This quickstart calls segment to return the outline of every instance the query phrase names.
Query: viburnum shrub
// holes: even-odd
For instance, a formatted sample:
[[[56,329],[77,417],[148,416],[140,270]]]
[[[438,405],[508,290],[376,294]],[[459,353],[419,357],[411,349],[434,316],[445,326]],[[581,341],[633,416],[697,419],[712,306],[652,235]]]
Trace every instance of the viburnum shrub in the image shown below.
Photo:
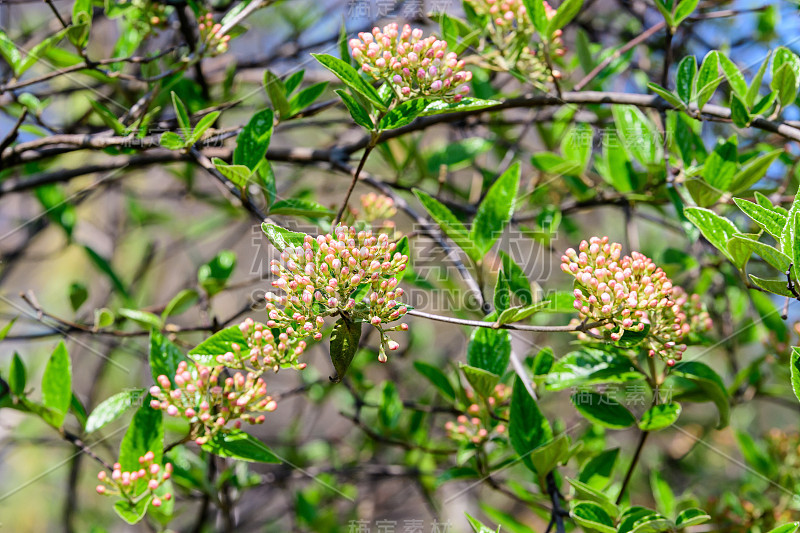
[[[397,23],[391,23],[382,28],[374,27],[371,33],[365,32],[359,33],[359,39],[351,39],[349,43],[353,57],[361,66],[362,70],[377,80],[385,80],[401,99],[405,99],[426,96],[441,98],[458,103],[469,91],[469,86],[465,84],[472,79],[472,72],[465,70],[465,60],[459,60],[456,53],[448,50],[448,43],[433,36],[423,37],[423,30],[406,24],[401,29]]]
[[[212,436],[230,424],[237,429],[241,428],[242,421],[252,424],[262,424],[265,420],[265,416],[259,413],[274,411],[277,406],[276,402],[268,395],[265,382],[253,372],[244,373],[238,372],[228,377],[222,376],[224,366],[207,367],[200,365],[190,367],[186,361],[181,361],[172,380],[164,374],[158,376],[157,381],[159,385],[151,387],[150,392],[154,399],[150,403],[150,408],[164,410],[170,417],[182,417],[198,427],[193,430],[196,443],[201,445],[208,441]]]
[[[404,290],[398,286],[398,277],[406,268],[408,256],[397,251],[397,243],[391,242],[386,234],[373,235],[371,230],[358,231],[353,227],[338,225],[333,234],[321,235],[316,238],[306,235],[301,246],[287,246],[281,254],[281,260],[272,260],[270,269],[276,280],[271,284],[285,293],[282,297],[270,292],[266,294],[268,318],[267,327],[281,329],[279,340],[287,346],[291,338],[312,335],[317,340],[322,338],[321,330],[325,317],[344,313],[366,320],[380,332],[381,340],[380,362],[386,362],[386,350],[395,350],[400,346],[386,335],[386,331],[407,330],[408,326],[404,323],[390,327],[386,326],[406,315],[407,309],[400,299]]]
[[[119,463],[115,463],[110,475],[105,471],[100,471],[97,476],[99,483],[96,488],[98,494],[114,496],[119,496],[134,504],[146,498],[152,498],[150,504],[155,507],[160,507],[163,501],[168,501],[172,498],[172,494],[168,492],[159,492],[160,496],[155,495],[158,490],[170,477],[173,471],[173,466],[170,462],[163,465],[154,462],[155,457],[153,451],[148,451],[145,455],[139,458],[139,470],[123,471]],[[140,491],[135,489],[143,483],[147,489]]]
[[[465,0],[461,2],[153,0],[0,1],[0,432],[0,519],[3,531],[291,532],[406,532],[797,533],[800,529],[800,436],[796,423],[800,385],[800,123],[800,57],[791,38],[796,3],[584,2],[580,0]]]
[[[711,320],[697,295],[687,295],[683,289],[673,284],[664,271],[649,258],[634,250],[630,256],[621,256],[622,247],[620,243],[609,243],[608,237],[592,237],[580,242],[579,251],[569,248],[562,257],[561,270],[575,277],[574,306],[584,322],[590,321],[598,325],[581,334],[613,341],[627,341],[632,335],[637,341],[645,335],[649,357],[660,355],[670,367],[681,360],[687,346],[683,341],[693,332],[704,332],[711,328]]]

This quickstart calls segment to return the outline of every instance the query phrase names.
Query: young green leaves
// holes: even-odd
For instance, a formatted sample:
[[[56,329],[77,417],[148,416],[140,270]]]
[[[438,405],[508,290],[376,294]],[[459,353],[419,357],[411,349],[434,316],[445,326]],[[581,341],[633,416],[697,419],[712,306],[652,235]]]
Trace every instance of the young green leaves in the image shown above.
[[[179,128],[179,133],[169,131],[162,134],[159,143],[165,148],[172,150],[180,150],[191,147],[200,140],[205,132],[216,120],[220,116],[220,111],[214,111],[207,114],[193,127],[192,126],[189,114],[185,106],[182,101],[175,92],[171,92],[172,103],[174,107]],[[98,111],[101,117],[106,116],[102,111]],[[114,128],[113,122],[109,122],[110,127]],[[104,120],[109,121],[109,117],[105,117]],[[95,106],[96,112],[99,108]]]
[[[446,206],[423,191],[415,190],[415,194],[428,213],[446,234],[476,263],[482,260],[486,253],[491,249],[510,220],[514,210],[514,204],[521,176],[520,162],[516,162],[501,175],[490,188],[479,206],[470,230],[465,227]]]

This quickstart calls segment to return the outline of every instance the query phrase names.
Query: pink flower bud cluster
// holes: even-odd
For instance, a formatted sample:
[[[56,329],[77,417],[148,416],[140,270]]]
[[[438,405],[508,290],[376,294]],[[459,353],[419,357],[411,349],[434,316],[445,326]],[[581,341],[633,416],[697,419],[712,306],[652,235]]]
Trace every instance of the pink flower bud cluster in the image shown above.
[[[496,385],[492,395],[486,398],[486,403],[482,402],[472,403],[467,407],[467,414],[463,414],[457,417],[456,421],[449,421],[444,425],[449,438],[459,443],[482,444],[493,438],[505,435],[507,429],[505,425],[497,422],[497,418],[506,418],[511,391],[509,387],[501,383]],[[467,396],[470,400],[475,400],[475,394],[468,389]]]
[[[96,493],[106,495],[119,495],[131,501],[141,498],[141,494],[136,493],[136,482],[146,482],[146,493],[153,495],[170,477],[174,468],[171,463],[166,463],[163,467],[153,461],[155,457],[153,451],[149,451],[139,458],[140,468],[134,471],[122,471],[120,463],[114,463],[112,472],[109,476],[106,471],[100,471],[97,476],[100,483],[96,486]],[[156,507],[161,507],[162,499],[168,502],[172,497],[171,493],[166,493],[159,496],[154,496],[150,504]]]
[[[391,197],[371,192],[360,196],[360,200],[363,211],[362,218],[367,222],[372,222],[381,219],[387,219],[391,218],[397,213],[397,209],[394,204],[394,200]]]
[[[491,23],[488,28],[491,40],[505,59],[505,63],[512,62],[520,71],[525,72],[532,81],[543,81],[550,77],[561,78],[561,72],[557,70],[550,72],[542,52],[531,48],[529,44],[535,32],[535,29],[522,0],[467,0],[468,4],[480,15],[489,16]],[[562,38],[562,30],[558,29],[550,37],[550,53],[557,56],[563,56],[566,52]],[[557,12],[546,1],[543,2],[546,18],[551,19]],[[491,53],[485,57],[491,61]],[[522,47],[516,44],[521,41]]]
[[[301,370],[306,367],[306,363],[298,363],[298,358],[305,350],[308,344],[303,340],[304,334],[299,334],[291,325],[276,336],[269,327],[247,318],[240,324],[239,328],[246,340],[246,346],[240,346],[236,343],[232,343],[232,350],[216,357],[216,362],[227,367],[249,371],[259,375],[266,370],[277,372],[280,368],[288,366]]]
[[[440,98],[458,103],[469,90],[467,83],[472,79],[472,73],[464,69],[465,65],[464,60],[459,60],[455,52],[448,52],[448,43],[433,36],[423,37],[423,32],[420,28],[413,29],[407,24],[400,29],[397,23],[390,23],[382,29],[376,27],[370,32],[361,32],[358,39],[351,39],[349,43],[353,58],[360,64],[363,71],[377,80],[385,80],[402,100],[423,96]]]
[[[630,256],[621,256],[622,245],[618,243],[609,243],[608,237],[593,237],[588,241],[581,241],[579,251],[569,248],[562,257],[561,269],[576,278],[574,306],[582,320],[593,322],[605,322],[603,326],[588,331],[595,336],[605,336],[613,342],[620,341],[627,332],[642,332],[647,324],[651,325],[646,341],[650,349],[650,356],[659,355],[671,364],[680,359],[687,346],[681,342],[694,327],[700,330],[706,327],[709,320],[697,297],[689,298],[683,290],[675,287],[662,269],[656,266],[651,259],[638,252],[632,252]]]
[[[321,339],[325,316],[331,316],[341,312],[360,313],[362,308],[357,309],[356,293],[364,290],[368,303],[364,318],[381,331],[384,347],[395,351],[399,346],[384,335],[386,330],[407,329],[405,324],[392,328],[385,328],[384,324],[400,319],[408,310],[399,299],[404,295],[396,276],[406,268],[408,256],[398,252],[396,243],[390,241],[386,234],[373,235],[371,231],[360,231],[344,225],[338,225],[333,233],[316,237],[306,236],[302,247],[288,247],[281,253],[281,261],[272,260],[271,271],[277,278],[271,285],[284,291],[285,295],[266,294],[268,316],[267,327],[282,329],[290,338],[294,335],[313,335],[316,340]],[[379,359],[385,362],[385,355]]]
[[[151,386],[150,393],[155,399],[150,402],[151,408],[164,410],[169,416],[185,418],[195,426],[196,444],[202,444],[219,431],[224,431],[229,423],[238,429],[243,421],[253,424],[262,424],[265,419],[264,415],[255,413],[275,411],[277,404],[267,393],[266,385],[263,379],[250,372],[246,374],[238,372],[224,379],[220,375],[224,366],[207,367],[201,365],[191,366],[183,360],[178,366],[174,379],[175,389],[166,374],[157,377],[158,385]]]
[[[212,56],[226,52],[229,46],[228,44],[231,38],[231,35],[221,35],[222,24],[214,22],[213,17],[211,13],[207,13],[205,16],[201,16],[198,20],[198,29],[200,42],[205,46]]]

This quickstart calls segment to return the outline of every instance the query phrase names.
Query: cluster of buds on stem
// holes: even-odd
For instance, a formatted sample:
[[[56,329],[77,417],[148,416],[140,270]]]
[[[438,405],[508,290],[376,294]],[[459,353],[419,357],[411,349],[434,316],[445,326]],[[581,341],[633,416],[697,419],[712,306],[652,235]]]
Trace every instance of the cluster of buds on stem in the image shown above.
[[[407,24],[400,29],[397,23],[390,23],[382,29],[375,27],[372,31],[359,33],[359,38],[349,40],[352,55],[361,66],[362,70],[377,80],[387,81],[401,100],[424,96],[432,97],[458,102],[469,92],[468,82],[472,79],[472,73],[465,70],[465,60],[459,60],[455,52],[448,52],[448,43],[433,36],[423,37],[423,32],[420,28],[413,29]]]
[[[459,443],[476,445],[480,445],[494,438],[505,436],[507,429],[504,423],[498,423],[498,418],[506,418],[511,393],[511,389],[500,382],[495,387],[491,395],[483,401],[477,402],[473,391],[469,390],[466,393],[471,402],[467,409],[467,414],[459,415],[455,421],[449,421],[444,425],[449,438]]]
[[[148,31],[165,29],[167,27],[168,21],[167,5],[156,2],[148,2],[139,6],[138,6],[143,12],[144,16],[143,19],[149,21]]]
[[[382,333],[382,347],[395,351],[399,346],[388,338],[384,332],[399,329],[408,329],[405,323],[388,329],[385,325],[397,320],[407,313],[407,308],[399,299],[404,294],[396,276],[406,268],[409,257],[397,251],[397,245],[385,234],[373,235],[372,231],[360,231],[344,225],[338,225],[333,234],[321,235],[316,238],[307,235],[302,246],[286,248],[281,255],[281,261],[272,260],[271,271],[276,278],[271,285],[284,291],[282,297],[269,292],[265,296],[269,320],[265,324],[270,328],[280,328],[289,338],[295,335],[311,335],[318,340],[322,338],[320,330],[324,324],[324,317],[344,313],[369,322]],[[383,363],[387,359],[382,351],[380,359]],[[366,297],[368,302],[355,301]]]
[[[531,41],[536,30],[526,10],[523,0],[467,0],[468,4],[480,15],[487,16],[491,21],[488,29],[492,41],[507,60],[512,59],[516,67],[527,74],[530,78],[536,81],[543,81],[550,77],[558,79],[562,75],[557,69],[550,72],[543,54],[543,48],[538,50],[531,48]],[[548,46],[550,54],[561,57],[566,53],[562,38],[562,30],[558,29],[548,38]],[[548,20],[555,16],[556,10],[551,7],[548,2],[544,1],[544,11]]]
[[[394,201],[391,197],[371,192],[360,196],[360,200],[362,211],[359,218],[363,220],[372,228],[373,232],[380,233],[385,233],[396,240],[403,236],[396,229],[395,221],[389,220],[396,215],[397,211]],[[358,216],[357,212],[353,212]]]
[[[96,487],[97,494],[106,495],[119,495],[131,502],[136,504],[141,499],[153,496],[151,503],[154,507],[161,507],[162,500],[170,500],[172,496],[169,492],[155,497],[156,491],[170,478],[173,468],[172,463],[166,463],[163,467],[154,461],[155,456],[151,450],[139,458],[140,469],[132,471],[123,471],[119,463],[114,464],[112,472],[109,476],[106,471],[99,471],[97,478],[100,483]]]
[[[226,52],[228,49],[230,39],[230,35],[221,35],[222,24],[214,22],[213,17],[211,13],[207,13],[205,16],[201,16],[198,21],[198,26],[199,38],[201,45],[205,46],[212,56]]]
[[[243,421],[252,424],[262,424],[266,418],[261,413],[274,411],[278,404],[268,395],[264,380],[252,372],[244,373],[238,372],[229,377],[222,377],[223,366],[208,367],[200,365],[190,367],[186,361],[181,361],[178,366],[174,379],[175,388],[167,375],[160,375],[157,379],[158,385],[151,386],[150,393],[154,398],[149,405],[153,408],[163,410],[170,416],[186,418],[192,425],[196,443],[201,445],[219,431],[224,431],[229,424],[238,429]]]
[[[663,270],[655,265],[651,259],[638,252],[632,252],[630,256],[621,256],[622,245],[618,243],[609,243],[608,237],[593,237],[588,241],[581,241],[579,251],[569,248],[562,257],[561,270],[575,277],[574,306],[582,320],[604,324],[587,332],[596,337],[604,337],[615,342],[622,340],[629,331],[628,338],[634,338],[649,326],[645,340],[650,356],[659,355],[671,366],[680,359],[687,346],[682,342],[691,331],[704,331],[710,327],[710,320],[696,294],[690,297],[682,289],[674,286]]]
[[[299,370],[306,368],[306,363],[299,363],[298,358],[305,350],[308,344],[303,340],[304,335],[291,326],[277,334],[263,324],[257,323],[248,317],[238,326],[246,341],[246,346],[240,346],[236,343],[231,343],[231,351],[216,357],[216,362],[230,368],[245,370],[258,375],[269,369],[277,373],[280,368],[291,366]]]

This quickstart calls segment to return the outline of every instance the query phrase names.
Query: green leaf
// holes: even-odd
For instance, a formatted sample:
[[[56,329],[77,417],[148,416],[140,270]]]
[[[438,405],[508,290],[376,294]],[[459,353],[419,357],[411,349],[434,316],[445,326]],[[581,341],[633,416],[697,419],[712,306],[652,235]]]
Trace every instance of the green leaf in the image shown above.
[[[787,271],[793,260],[773,247],[757,241],[749,239],[742,235],[738,235],[733,237],[729,243],[729,249],[731,249],[732,244],[735,243],[749,253],[755,253],[763,259],[769,264],[783,273]]]
[[[501,104],[501,101],[492,100],[488,100],[469,97],[465,97],[460,102],[449,102],[442,100],[436,100],[432,102],[421,112],[419,116],[427,116],[455,112],[473,111],[492,107]]]
[[[464,226],[452,213],[445,205],[423,191],[414,188],[413,192],[431,217],[439,226],[441,230],[463,250],[476,262],[480,260],[482,256],[475,246],[471,237]]]
[[[581,482],[597,490],[603,490],[607,488],[612,479],[613,472],[619,453],[619,448],[614,448],[602,452],[588,461],[581,469],[578,479]]]
[[[336,323],[331,335],[330,346],[330,354],[336,375],[330,379],[336,383],[340,382],[345,375],[358,349],[361,336],[361,331],[362,323],[353,321],[343,315]]]
[[[583,0],[564,0],[559,6],[555,14],[548,22],[546,39],[550,39],[555,31],[563,28],[573,20],[580,11],[583,4]]]
[[[328,217],[332,217],[335,213],[319,203],[308,200],[297,198],[291,198],[275,202],[268,212],[273,215],[296,216],[302,216],[311,218]]]
[[[788,242],[791,243],[789,249],[784,248],[784,253],[791,256],[793,264],[792,267],[792,274],[795,280],[800,280],[800,211],[792,210],[794,211],[791,215],[787,223],[788,233],[789,238]]]
[[[201,266],[198,270],[198,281],[200,285],[206,292],[209,296],[213,296],[222,290],[235,269],[236,263],[236,255],[233,251],[227,250],[222,250],[209,262]]]
[[[142,389],[128,389],[110,397],[98,405],[89,416],[86,422],[85,429],[87,433],[91,433],[100,429],[120,417],[130,408],[139,404],[139,400],[147,393]]]
[[[792,298],[795,296],[788,290],[787,281],[785,277],[782,279],[765,279],[757,277],[749,273],[749,277],[754,285],[768,292]]]
[[[413,364],[415,369],[421,374],[428,379],[441,394],[451,400],[454,400],[456,396],[455,391],[450,381],[440,368],[422,361],[415,361]]]
[[[523,305],[529,305],[533,304],[534,300],[530,282],[523,270],[514,260],[509,254],[502,250],[499,251],[503,267],[502,267],[507,279],[511,292],[521,301]]]
[[[675,509],[675,496],[669,485],[658,470],[652,470],[650,476],[650,483],[656,505],[658,512],[666,516],[673,516]]]
[[[511,346],[509,331],[479,327],[472,330],[467,349],[467,364],[499,376],[503,375],[510,360]]]
[[[660,96],[666,101],[678,109],[682,109],[686,107],[678,95],[659,85],[653,82],[647,84],[648,88]]]
[[[767,66],[769,63],[773,51],[769,50],[756,74],[751,81],[751,83],[746,96],[746,103],[751,109],[758,96],[763,77],[766,71]]]
[[[500,526],[496,531],[486,526],[482,523],[473,517],[468,513],[465,512],[465,515],[469,524],[471,528],[474,533],[500,533]]]
[[[18,317],[14,317],[11,321],[0,329],[0,341],[1,341],[6,338],[11,329],[15,323]]]
[[[549,422],[542,414],[536,402],[528,392],[520,377],[516,375],[512,393],[509,418],[509,437],[513,448],[523,461],[532,471],[537,472],[530,458],[530,453],[534,450],[549,443],[553,438],[553,433]]]
[[[230,432],[220,432],[215,434],[209,441],[202,445],[202,449],[220,457],[229,458],[251,462],[270,463],[280,463],[283,461],[262,442],[243,431],[238,430],[234,430]]]
[[[679,403],[675,402],[673,403],[655,405],[642,414],[641,419],[638,424],[640,429],[644,431],[657,431],[670,426],[676,422],[681,412],[681,407]]]
[[[583,348],[580,350],[572,352],[557,360],[547,377],[547,389],[552,390],[562,390],[578,386],[607,383],[621,383],[645,378],[633,366],[629,358],[619,354],[590,348]]]
[[[620,138],[625,151],[644,165],[661,163],[663,158],[663,152],[661,136],[652,123],[638,107],[626,105],[613,105],[612,112],[616,127],[616,131]]]
[[[693,13],[698,4],[698,0],[681,0],[677,5],[675,9],[674,20],[674,26],[678,26],[679,24]]]
[[[340,89],[334,91],[342,100],[351,116],[356,123],[368,130],[373,130],[375,126],[372,118],[367,110],[352,96],[347,91]]]
[[[483,369],[464,364],[460,364],[460,369],[464,374],[468,382],[482,398],[487,398],[492,395],[495,387],[499,381],[501,376],[495,374]]]
[[[672,13],[670,8],[664,0],[654,0],[657,8],[664,18],[667,25],[673,28],[675,25]]]
[[[290,115],[290,105],[287,96],[287,90],[284,84],[279,77],[270,70],[265,70],[263,84],[273,106],[281,119],[287,119]]]
[[[705,56],[697,76],[696,88],[697,92],[697,101],[698,109],[702,110],[703,106],[710,100],[722,79],[719,75],[719,55],[717,51],[712,50]]]
[[[690,103],[694,95],[694,82],[697,71],[697,64],[694,56],[687,56],[682,59],[678,66],[677,70],[676,85],[677,93],[682,101],[687,105]]]
[[[422,111],[427,107],[429,101],[422,98],[417,98],[410,100],[404,101],[381,118],[379,125],[380,130],[386,130],[398,128],[408,125],[419,116]]]
[[[684,209],[684,213],[688,220],[698,227],[705,238],[722,253],[726,257],[733,262],[735,261],[728,250],[727,243],[733,236],[740,233],[733,223],[725,218],[721,217],[709,209],[693,207],[688,207]]]
[[[123,471],[134,471],[140,468],[139,458],[145,455],[148,451],[152,451],[154,455],[154,463],[160,464],[162,460],[164,441],[164,433],[162,412],[149,406],[153,397],[148,394],[134,415],[120,445],[119,462]]]
[[[315,102],[324,92],[328,85],[328,81],[323,82],[319,82],[307,87],[290,99],[290,112],[292,117],[305,109]]]
[[[220,364],[217,360],[217,356],[225,354],[229,352],[234,352],[233,344],[237,344],[241,348],[247,347],[247,342],[243,334],[238,325],[233,325],[219,331],[206,339],[194,348],[188,352],[188,356],[194,361],[199,364],[207,366]]]
[[[254,172],[248,167],[244,165],[230,165],[218,158],[213,158],[212,161],[218,171],[238,188],[244,190]]]
[[[155,329],[151,331],[150,340],[149,363],[153,380],[157,383],[159,375],[166,375],[172,382],[175,387],[174,379],[179,363],[188,360],[181,350],[160,332]]]
[[[533,450],[530,455],[530,459],[535,471],[538,475],[540,480],[544,480],[545,476],[557,468],[559,464],[567,461],[570,455],[570,442],[569,437],[565,434],[561,434],[553,440]]]
[[[184,104],[175,92],[171,90],[171,97],[174,109],[175,109],[177,121],[184,138],[188,140],[190,136],[190,132],[192,131],[192,127],[189,115]]]
[[[614,399],[607,395],[594,392],[585,391],[576,393],[571,396],[571,401],[577,410],[586,418],[592,422],[611,429],[624,429],[636,423],[636,419],[630,411]]]
[[[88,289],[83,283],[74,282],[70,285],[69,294],[70,305],[73,311],[77,311],[88,298]]]
[[[114,509],[118,516],[123,519],[126,523],[133,525],[141,521],[144,517],[147,511],[149,505],[153,497],[151,494],[134,503],[126,499],[117,500],[114,505]]]
[[[798,86],[798,78],[790,64],[784,64],[778,70],[771,81],[770,86],[778,95],[778,99],[782,107],[786,107],[794,103],[797,96]]]
[[[335,75],[350,89],[364,97],[377,108],[382,111],[386,111],[386,106],[377,91],[366,81],[361,76],[357,70],[342,60],[326,54],[311,54],[314,58]]]
[[[730,186],[737,167],[738,157],[738,141],[736,135],[733,135],[724,143],[718,145],[707,158],[703,170],[703,176],[704,180],[717,190],[724,192],[729,191]]]
[[[791,384],[796,397],[797,397],[800,402],[800,348],[796,347],[792,347],[792,351],[790,364]]]
[[[718,56],[722,69],[734,94],[744,103],[747,99],[747,84],[743,75],[739,69],[732,60],[722,53],[719,53]]]
[[[159,139],[159,143],[162,147],[173,151],[182,149],[186,146],[186,142],[177,134],[170,131],[168,131],[163,133]]]
[[[794,522],[782,525],[775,528],[769,531],[768,533],[795,533],[800,526],[800,522]]]
[[[25,388],[27,380],[25,365],[18,353],[15,352],[13,356],[9,370],[8,384],[11,392],[17,396],[23,396],[25,393]]]
[[[394,382],[388,380],[384,382],[382,390],[380,406],[378,412],[380,423],[385,427],[391,429],[395,429],[403,410],[403,405]]]
[[[218,111],[212,111],[199,120],[192,132],[190,139],[189,139],[191,143],[195,143],[201,139],[206,130],[208,130],[217,119],[221,113]]]
[[[764,230],[777,240],[780,240],[785,226],[787,222],[787,217],[780,213],[752,202],[734,197],[734,201],[739,208],[743,212]]]
[[[493,300],[493,304],[496,312],[500,314],[500,318],[507,311],[510,305],[511,295],[508,281],[504,271],[501,269],[498,275],[494,291]],[[498,322],[501,320],[498,317]]]
[[[262,229],[269,240],[277,250],[283,252],[288,246],[297,247],[303,245],[306,235],[306,233],[294,232],[273,224],[267,223],[262,223]]]
[[[122,317],[126,318],[135,322],[147,329],[153,328],[159,330],[163,327],[161,319],[156,315],[147,311],[124,308],[117,309],[117,314]]]
[[[265,158],[267,150],[269,146],[274,124],[274,115],[272,109],[265,109],[256,113],[250,120],[237,137],[237,144],[233,156],[233,161],[234,165],[243,165],[255,171]]]
[[[615,533],[617,531],[611,518],[605,510],[597,503],[583,501],[572,505],[570,515],[577,523],[588,531],[593,531],[601,533]]]
[[[527,306],[518,306],[505,309],[500,315],[495,323],[498,326],[521,321],[526,319],[538,312],[547,310],[551,305],[549,299],[541,302]]]
[[[521,173],[520,163],[517,161],[496,180],[489,190],[478,208],[469,235],[470,239],[475,245],[482,258],[492,247],[510,220],[514,210],[514,202],[518,191]]]
[[[681,529],[691,526],[698,525],[707,521],[711,520],[711,517],[703,510],[696,508],[689,508],[680,512],[676,520],[676,526]]]
[[[51,355],[45,368],[41,383],[43,404],[49,411],[51,416],[46,416],[46,421],[55,427],[61,427],[69,408],[72,394],[72,370],[70,358],[63,340],[58,345]]]
[[[526,11],[529,15],[537,32],[542,36],[549,39],[550,35],[546,35],[548,25],[548,21],[542,0],[523,0]]]
[[[89,102],[94,110],[104,123],[106,125],[112,129],[116,135],[123,136],[127,135],[128,131],[125,125],[121,123],[117,117],[104,105],[97,101],[89,99]]]
[[[69,39],[77,48],[81,49],[85,48],[89,40],[93,11],[92,0],[75,0],[72,13],[72,22],[70,26],[67,30],[67,35]]]
[[[749,125],[751,117],[745,105],[739,97],[735,94],[731,94],[731,101],[730,105],[731,113],[731,118],[734,124],[739,128],[743,128]]]
[[[707,399],[714,402],[719,412],[719,423],[716,429],[722,429],[728,425],[730,413],[730,404],[727,390],[719,375],[707,365],[703,363],[695,361],[688,362],[679,362],[672,370],[672,374],[691,380],[694,383],[706,394]]]
[[[567,478],[567,480],[574,489],[573,501],[589,501],[600,505],[607,514],[613,518],[619,516],[619,507],[610,500],[610,496],[578,480]]]
[[[199,295],[196,289],[184,289],[174,296],[166,306],[162,314],[162,320],[168,317],[182,314],[199,301]]]
[[[19,74],[19,69],[21,65],[22,59],[20,52],[14,43],[3,30],[0,30],[0,54],[12,68],[15,76]]]
[[[734,176],[731,183],[730,189],[736,194],[749,189],[763,178],[770,166],[783,151],[782,149],[777,149],[770,152],[763,154],[748,161]]]

